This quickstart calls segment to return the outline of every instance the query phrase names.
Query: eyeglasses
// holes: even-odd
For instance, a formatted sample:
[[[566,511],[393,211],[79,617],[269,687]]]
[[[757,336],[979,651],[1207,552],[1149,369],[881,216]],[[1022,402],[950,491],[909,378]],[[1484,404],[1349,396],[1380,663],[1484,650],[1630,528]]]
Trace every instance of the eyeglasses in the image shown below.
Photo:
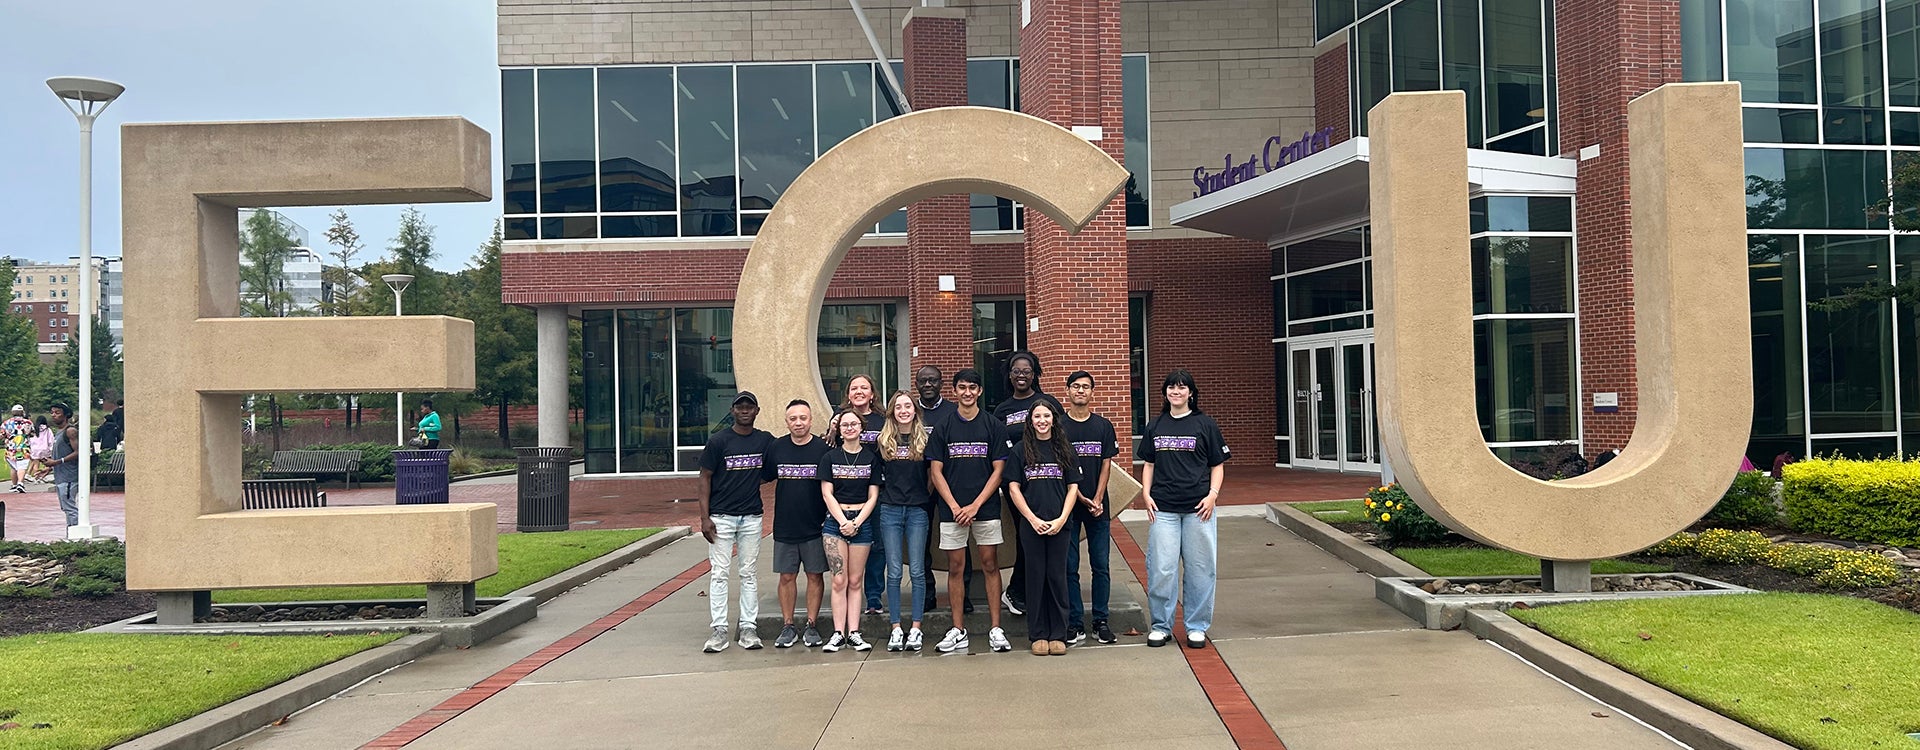
[[[1092,390],[1094,386],[1090,383],[1081,382],[1077,382],[1068,386],[1070,390],[1081,391],[1088,391]]]

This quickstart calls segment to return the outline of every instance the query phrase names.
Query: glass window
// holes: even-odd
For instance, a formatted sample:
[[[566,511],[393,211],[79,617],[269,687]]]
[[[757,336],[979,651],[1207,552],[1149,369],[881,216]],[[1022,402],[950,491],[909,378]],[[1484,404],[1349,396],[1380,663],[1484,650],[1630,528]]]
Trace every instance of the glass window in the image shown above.
[[[1896,440],[1893,436],[1873,438],[1816,439],[1812,441],[1814,455],[1826,456],[1837,455],[1848,458],[1863,460],[1894,457],[1897,453]]]
[[[1487,98],[1487,129],[1489,137],[1517,130],[1543,121],[1546,116],[1545,55],[1540,0],[1485,0],[1483,9]]]
[[[664,309],[622,310],[618,313],[619,386],[619,416],[621,431],[620,470],[624,472],[658,472],[674,470],[674,449],[672,311]]]
[[[974,306],[974,368],[981,374],[984,381],[981,405],[983,409],[991,409],[1007,397],[1008,391],[1004,376],[1006,361],[1015,352],[1025,348],[1024,332],[1025,305],[1023,300],[1004,300],[1000,301],[975,301]]]
[[[1477,237],[1471,241],[1473,277],[1473,314],[1564,313],[1572,311],[1573,276],[1571,266],[1571,239],[1562,237]]]
[[[1920,324],[1920,307],[1902,302],[1897,312],[1895,336],[1900,343],[1900,380],[1902,413],[1900,422],[1907,454],[1920,453],[1920,337]],[[1920,235],[1900,234],[1894,236],[1895,279],[1900,282],[1913,283],[1920,280]]]
[[[676,235],[676,217],[670,214],[662,215],[628,216],[606,216],[601,219],[601,236],[608,238],[670,238]]]
[[[1316,41],[1323,39],[1342,29],[1354,20],[1354,0],[1316,0],[1315,7]]]
[[[1287,278],[1288,318],[1298,320],[1362,312],[1366,309],[1364,293],[1366,263],[1357,263]]]
[[[542,239],[555,239],[588,238],[594,237],[597,224],[594,216],[570,216],[568,217],[544,217],[539,219]]]
[[[1813,433],[1853,433],[1895,430],[1891,301],[1881,300],[1830,311],[1810,309],[1807,315],[1807,351],[1811,425]],[[1818,303],[1870,284],[1890,279],[1887,236],[1814,236],[1805,237],[1806,292],[1809,303]]]
[[[1885,225],[1884,220],[1871,220],[1867,207],[1882,200],[1886,194],[1886,151],[1750,148],[1746,150],[1748,226],[1754,229],[1783,228],[1836,228],[1861,229]]]
[[[1390,28],[1388,15],[1383,14],[1360,23],[1353,30],[1354,57],[1356,68],[1353,83],[1357,104],[1356,129],[1357,135],[1365,135],[1370,110],[1391,92]]]
[[[844,399],[847,386],[855,375],[865,374],[875,379],[876,401],[882,403],[893,386],[892,372],[887,365],[887,355],[890,346],[896,343],[890,305],[864,304],[860,305],[827,305],[821,309],[818,336],[818,358],[825,392],[835,399]]]
[[[1815,104],[1814,88],[1816,67],[1814,52],[1812,0],[1724,0],[1726,19],[1727,79],[1742,82],[1742,100],[1755,102]]]
[[[608,68],[599,70],[600,123],[599,148],[602,212],[676,211],[676,197],[672,68]]]
[[[874,66],[866,63],[847,64],[822,64],[815,67],[815,91],[817,102],[817,129],[819,151],[824,153],[839,143],[873,124]]]
[[[1890,141],[1891,145],[1912,146],[1920,146],[1920,112],[1904,112],[1896,111],[1889,114],[1890,131]]]
[[[1554,197],[1489,196],[1470,200],[1470,231],[1474,233],[1489,232],[1572,232],[1572,201],[1568,198]]]
[[[1008,60],[970,60],[967,65],[968,105],[1011,109],[1010,67]],[[970,199],[971,230],[978,231],[1015,230],[1012,199],[985,194],[971,194]]]
[[[1722,65],[1721,23],[1719,0],[1680,0],[1682,56],[1682,81],[1693,82],[1722,80]]]
[[[1820,9],[1822,61],[1822,103],[1826,105],[1828,143],[1865,144],[1884,144],[1884,119],[1882,89],[1883,58],[1881,52],[1882,31],[1880,27],[1879,0],[1822,0],[1817,4]]]
[[[522,240],[535,239],[538,234],[538,226],[539,220],[535,218],[509,218],[503,222],[503,240]]]
[[[614,312],[609,310],[587,310],[582,313],[582,403],[584,414],[585,471],[592,473],[608,473],[617,471],[613,424]]]
[[[1818,113],[1813,110],[1748,107],[1743,110],[1743,136],[1745,141],[1757,143],[1818,143],[1819,137]]]
[[[806,64],[738,67],[741,210],[769,210],[778,198],[814,159],[813,136],[812,73]]]
[[[894,94],[894,90],[886,82],[880,71],[877,67],[874,71],[875,89],[881,93],[876,102],[875,122],[883,121],[901,115],[902,111]],[[907,230],[907,211],[903,208],[882,219],[878,229],[879,233],[894,234],[904,234]],[[890,67],[896,80],[905,86],[904,67],[902,62],[892,62]]]
[[[1403,0],[1389,10],[1391,27],[1392,91],[1413,91],[1438,90],[1441,86],[1438,20],[1438,0]]]
[[[675,368],[678,382],[679,412],[677,421],[679,433],[678,445],[687,448],[703,447],[712,434],[731,425],[730,411],[732,398],[737,392],[733,370],[731,333],[732,309],[681,309],[675,311]],[[681,457],[680,470],[694,470],[697,466],[697,454]]]
[[[1287,271],[1297,272],[1335,263],[1359,259],[1365,254],[1363,229],[1353,229],[1289,245],[1284,250]]]
[[[1143,55],[1127,55],[1122,57],[1123,115],[1125,143],[1124,163],[1131,174],[1126,189],[1126,205],[1127,227],[1147,227],[1151,225],[1149,193],[1151,178],[1148,91],[1148,58]]]
[[[1474,322],[1477,406],[1484,438],[1490,442],[1554,440],[1574,440],[1573,404],[1578,400],[1573,388],[1573,321],[1568,319],[1544,320],[1484,320]]]
[[[1886,44],[1889,104],[1893,106],[1920,106],[1920,0],[1887,0],[1886,5]]]
[[[1357,0],[1357,17],[1363,17],[1388,5],[1393,0]]]
[[[505,172],[502,189],[504,214],[529,214],[538,212],[537,200],[535,132],[534,71],[529,69],[502,70],[502,157]]]
[[[1149,407],[1148,384],[1150,377],[1148,356],[1148,329],[1151,314],[1149,300],[1145,297],[1135,296],[1129,298],[1130,398],[1132,406],[1132,434],[1141,434]]]
[[[1547,130],[1543,127],[1537,127],[1531,130],[1505,137],[1487,144],[1489,150],[1513,153],[1540,155],[1547,155]]]
[[[582,69],[542,69],[538,71],[540,182],[540,209],[542,213],[590,213],[595,211],[594,162],[593,71]]]
[[[1468,145],[1476,149],[1483,144],[1483,105],[1481,99],[1481,77],[1480,8],[1477,0],[1442,0],[1440,23],[1443,82],[1446,89],[1465,91],[1466,97]]]
[[[686,236],[730,236],[736,234],[735,198],[738,184],[735,175],[733,68],[729,66],[687,66],[678,69],[680,160],[680,183],[681,235]]]

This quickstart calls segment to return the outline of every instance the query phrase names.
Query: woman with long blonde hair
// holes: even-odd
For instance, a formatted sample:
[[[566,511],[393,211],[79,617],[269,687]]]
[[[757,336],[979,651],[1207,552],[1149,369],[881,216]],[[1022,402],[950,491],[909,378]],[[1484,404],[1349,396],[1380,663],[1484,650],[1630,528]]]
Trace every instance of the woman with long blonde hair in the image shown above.
[[[920,650],[923,639],[921,627],[928,585],[927,556],[932,500],[925,454],[927,438],[914,396],[905,391],[894,391],[887,401],[886,420],[876,445],[883,464],[884,484],[879,500],[880,534],[886,560],[886,600],[893,627],[888,642],[888,651]],[[903,564],[908,565],[911,579],[911,630],[902,631],[901,574]]]

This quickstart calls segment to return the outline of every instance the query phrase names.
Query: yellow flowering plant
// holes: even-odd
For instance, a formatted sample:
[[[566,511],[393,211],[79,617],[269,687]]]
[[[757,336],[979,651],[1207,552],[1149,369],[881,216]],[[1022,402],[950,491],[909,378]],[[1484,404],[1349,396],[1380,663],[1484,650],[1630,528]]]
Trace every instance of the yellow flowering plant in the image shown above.
[[[1424,512],[1397,483],[1371,489],[1362,503],[1368,519],[1391,546],[1437,541],[1449,534],[1449,530]]]

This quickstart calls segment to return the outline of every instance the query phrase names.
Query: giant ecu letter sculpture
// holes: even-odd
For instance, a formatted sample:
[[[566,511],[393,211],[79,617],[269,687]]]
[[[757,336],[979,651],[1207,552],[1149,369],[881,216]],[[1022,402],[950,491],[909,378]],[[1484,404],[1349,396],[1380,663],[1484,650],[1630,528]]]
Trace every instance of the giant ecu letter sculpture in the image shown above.
[[[1638,410],[1634,436],[1616,460],[1584,476],[1550,482],[1533,479],[1509,468],[1485,448],[1476,412],[1468,239],[1468,182],[1463,94],[1452,92],[1393,94],[1370,112],[1371,185],[1378,397],[1383,447],[1398,479],[1419,506],[1450,527],[1479,541],[1548,561],[1549,585],[1558,590],[1583,590],[1587,581],[1552,581],[1584,571],[1583,561],[1635,552],[1680,531],[1710,510],[1729,484],[1746,446],[1752,403],[1742,147],[1737,122],[1740,104],[1737,83],[1666,85],[1631,102],[1629,113],[1632,239]]]
[[[473,582],[497,571],[495,508],[491,503],[241,511],[241,404],[244,394],[461,390],[475,387],[472,322],[443,316],[263,319],[238,317],[237,209],[247,207],[478,201],[490,197],[490,142],[487,133],[461,118],[128,125],[122,129],[127,397],[136,405],[126,424],[128,588],[160,592],[161,625],[187,624],[206,601],[204,591],[222,588],[417,583],[429,584],[429,615],[445,616],[470,606]]]

